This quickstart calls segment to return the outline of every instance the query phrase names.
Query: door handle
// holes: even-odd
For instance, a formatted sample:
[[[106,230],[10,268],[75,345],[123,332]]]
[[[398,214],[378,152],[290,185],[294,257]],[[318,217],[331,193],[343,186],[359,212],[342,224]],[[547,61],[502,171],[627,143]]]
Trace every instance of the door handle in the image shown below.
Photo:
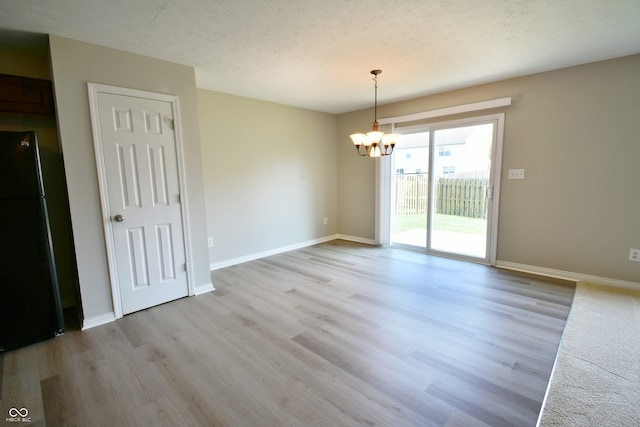
[[[114,221],[119,222],[123,222],[124,220],[124,216],[119,214],[118,214],[113,217],[113,219]]]

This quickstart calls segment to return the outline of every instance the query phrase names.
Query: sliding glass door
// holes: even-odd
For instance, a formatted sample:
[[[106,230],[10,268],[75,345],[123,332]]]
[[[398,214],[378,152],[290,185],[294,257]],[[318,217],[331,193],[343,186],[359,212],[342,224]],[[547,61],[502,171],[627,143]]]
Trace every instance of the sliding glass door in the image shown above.
[[[486,116],[481,118],[402,128],[397,126],[395,132],[404,134],[402,144],[394,151],[391,169],[390,244],[402,246],[463,258],[470,258],[491,264],[495,255],[495,224],[498,215],[494,208],[496,179],[500,179],[496,172],[501,146],[498,142],[501,122],[498,117]]]

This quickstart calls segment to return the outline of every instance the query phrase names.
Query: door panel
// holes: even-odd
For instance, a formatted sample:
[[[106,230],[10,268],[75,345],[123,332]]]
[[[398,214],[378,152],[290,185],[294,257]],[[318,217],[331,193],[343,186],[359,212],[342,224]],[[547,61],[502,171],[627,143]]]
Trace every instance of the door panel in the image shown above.
[[[483,259],[487,256],[488,207],[487,198],[491,168],[491,154],[493,143],[494,123],[490,123],[451,127],[434,131],[433,172],[430,241],[430,250],[458,254]]]
[[[127,208],[136,207],[141,207],[139,181],[138,177],[137,162],[134,145],[124,146],[116,143],[119,169],[118,171],[123,201],[123,207]]]
[[[402,135],[402,146],[395,148],[393,157],[392,188],[394,201],[391,211],[391,233],[390,240],[391,244],[423,248],[427,248],[427,233],[429,182],[430,147],[429,142],[430,135],[427,131]]]
[[[107,189],[118,283],[123,315],[189,295],[180,201],[175,134],[172,127],[172,106],[170,102],[99,92],[97,101]]]
[[[172,234],[172,228],[171,224],[158,224],[156,227],[156,232],[158,243],[158,257],[160,264],[160,281],[165,282],[176,279],[175,271],[176,263],[173,251],[174,244]]]
[[[147,255],[144,232],[144,227],[132,227],[126,229],[126,233],[129,252],[128,257],[131,268],[131,284],[134,289],[149,286],[149,278],[147,260]]]
[[[168,189],[165,165],[164,147],[160,146],[150,147],[148,149],[149,168],[151,175],[151,183],[152,201],[155,206],[163,205],[168,207],[169,203]]]

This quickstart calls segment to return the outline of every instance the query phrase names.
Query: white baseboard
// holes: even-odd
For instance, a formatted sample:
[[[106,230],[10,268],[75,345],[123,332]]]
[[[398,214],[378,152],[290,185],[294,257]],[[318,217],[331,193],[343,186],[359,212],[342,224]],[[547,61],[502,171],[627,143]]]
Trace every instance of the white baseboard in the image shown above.
[[[307,241],[274,249],[231,259],[212,263],[210,263],[210,269],[211,271],[247,262],[256,260],[270,256],[294,250],[337,239],[339,235],[333,235]]]
[[[608,286],[619,287],[636,290],[640,289],[640,283],[589,275],[553,269],[503,261],[496,261],[496,267],[506,269],[544,276],[554,278],[573,281],[577,282],[581,281]]]
[[[116,320],[115,313],[111,312],[102,315],[86,318],[82,322],[82,326],[81,330],[85,330],[115,321]]]
[[[376,246],[380,246],[380,244],[375,241],[375,240],[362,238],[360,237],[347,235],[339,234],[334,237],[337,239],[339,239],[351,241],[359,243],[367,244]]]
[[[116,319],[114,311],[109,313],[83,319],[81,330],[85,330],[115,321]],[[208,283],[203,285],[195,287],[194,292],[194,296],[200,295],[215,290],[215,289],[212,283]]]
[[[195,296],[210,292],[215,290],[213,283],[206,283],[206,284],[194,287],[194,296]]]

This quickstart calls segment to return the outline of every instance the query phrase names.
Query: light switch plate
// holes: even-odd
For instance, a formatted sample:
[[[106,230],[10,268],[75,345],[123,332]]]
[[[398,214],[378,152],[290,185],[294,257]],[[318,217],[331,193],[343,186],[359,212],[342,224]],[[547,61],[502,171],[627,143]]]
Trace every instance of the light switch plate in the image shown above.
[[[509,169],[508,179],[524,179],[525,177],[525,170],[523,169]]]

